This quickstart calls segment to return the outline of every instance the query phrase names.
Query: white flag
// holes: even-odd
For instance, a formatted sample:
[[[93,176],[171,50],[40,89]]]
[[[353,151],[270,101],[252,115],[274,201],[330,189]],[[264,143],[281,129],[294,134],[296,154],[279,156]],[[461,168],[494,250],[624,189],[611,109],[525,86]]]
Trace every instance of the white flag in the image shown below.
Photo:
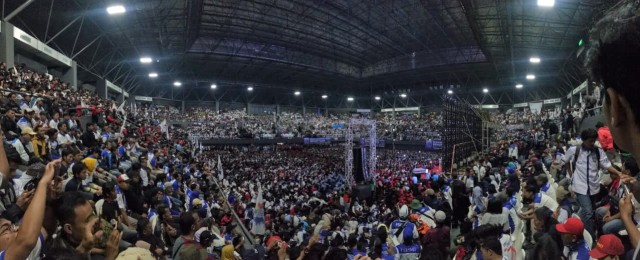
[[[221,162],[220,156],[218,154],[218,164],[217,162],[218,170],[218,178],[219,180],[223,180],[224,179],[224,175],[223,168]]]

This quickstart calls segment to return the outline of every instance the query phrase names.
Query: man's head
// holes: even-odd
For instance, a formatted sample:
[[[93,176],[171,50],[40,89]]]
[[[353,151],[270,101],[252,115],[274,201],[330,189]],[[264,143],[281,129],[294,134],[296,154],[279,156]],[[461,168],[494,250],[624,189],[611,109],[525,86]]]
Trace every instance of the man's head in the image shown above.
[[[179,224],[181,231],[182,235],[193,235],[195,231],[199,228],[198,225],[198,219],[199,217],[196,212],[183,212],[180,216],[179,220]]]
[[[529,184],[525,186],[523,194],[523,197],[528,199],[532,199],[536,193],[537,194],[539,192],[539,188],[537,185],[531,184]]]
[[[5,116],[10,119],[13,120],[15,119],[15,111],[13,109],[9,109],[5,112]]]
[[[499,260],[502,259],[502,245],[500,241],[497,237],[491,236],[481,240],[480,245],[480,249],[484,260],[485,259],[491,260],[495,259]]]
[[[84,195],[79,192],[73,191],[75,192],[65,192],[57,202],[58,205],[54,209],[59,222],[62,227],[63,236],[74,244],[78,244],[83,240],[92,244],[94,239],[93,235],[93,230],[96,220],[93,214],[93,210],[91,205]]]
[[[33,129],[29,127],[26,127],[22,129],[21,134],[23,141],[28,142],[30,142],[32,137],[36,136],[37,134]]]
[[[538,174],[540,175],[536,176],[536,182],[538,186],[542,186],[547,184],[548,183],[548,179],[547,175],[543,173],[544,174]]]
[[[636,1],[624,1],[603,16],[590,31],[590,41],[585,64],[591,79],[603,85],[605,92],[604,113],[606,122],[610,129],[615,142],[621,149],[633,152],[635,157],[639,159],[638,144],[640,140],[640,97],[637,93],[639,89],[637,84],[640,74],[640,18],[637,14],[639,7]]]
[[[598,134],[596,130],[591,128],[582,131],[580,137],[582,140],[582,144],[584,148],[589,149],[593,149],[595,145],[595,142],[598,138]]]
[[[568,218],[564,224],[556,224],[556,229],[561,235],[562,240],[565,245],[574,245],[583,239],[584,225],[582,221],[578,218]]]
[[[129,188],[130,177],[125,174],[121,174],[117,179],[120,189],[124,190],[128,190]]]
[[[640,170],[637,163],[634,159],[630,157],[627,157],[622,159],[622,167],[623,165],[622,173],[626,174],[627,175],[636,177],[640,171]]]
[[[62,121],[57,124],[57,127],[59,131],[64,133],[68,131],[68,123],[66,121]]]
[[[86,128],[84,129],[88,129],[87,130],[92,132],[95,131],[95,125],[96,127],[95,123],[91,122],[89,122],[86,124]]]
[[[42,139],[44,139],[46,131],[45,128],[40,125],[39,125],[35,127],[34,130],[36,133],[37,138]]]
[[[75,179],[76,178],[82,180],[86,179],[88,174],[88,170],[86,165],[84,163],[80,162],[76,163],[75,163],[72,168],[72,173]]]
[[[35,111],[29,108],[25,109],[23,114],[25,118],[30,119],[32,119],[34,117],[35,113]]]

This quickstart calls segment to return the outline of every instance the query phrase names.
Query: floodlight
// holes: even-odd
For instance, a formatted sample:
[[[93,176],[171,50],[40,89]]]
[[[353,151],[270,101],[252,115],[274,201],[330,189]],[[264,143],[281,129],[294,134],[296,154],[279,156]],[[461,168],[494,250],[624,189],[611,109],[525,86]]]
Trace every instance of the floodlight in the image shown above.
[[[182,83],[178,81],[176,81],[172,84],[177,87],[183,86],[182,85]]]
[[[547,7],[553,7],[555,4],[555,0],[538,0],[537,2],[538,6]]]
[[[248,87],[247,90],[248,91],[250,92],[253,91],[253,87]]]
[[[110,6],[106,9],[108,14],[110,15],[121,14],[126,12],[126,8],[124,6],[120,5],[113,5],[115,6]]]
[[[381,100],[381,97],[380,96],[376,96],[373,98],[377,101]]]
[[[453,95],[453,90],[448,90],[447,93],[451,95],[452,93]]]
[[[157,78],[158,77],[158,73],[153,72],[148,74],[149,78]]]
[[[141,63],[146,64],[150,63],[152,62],[152,58],[150,57],[141,57],[140,60]]]
[[[407,96],[407,94],[403,94],[405,93],[401,94],[400,95],[401,98],[406,98]]]
[[[519,89],[523,88],[523,85],[522,84],[518,84],[515,86],[518,90]]]
[[[529,75],[526,75],[526,79],[529,80],[534,80],[536,78],[535,75],[531,74],[527,74]]]
[[[488,93],[489,92],[488,88],[484,88],[483,91],[483,93]]]
[[[217,85],[215,84],[211,84],[211,89],[216,89],[217,87]]]
[[[299,91],[295,91],[294,94],[296,96],[298,96],[302,93]]]
[[[326,95],[322,95],[321,97],[322,99],[326,99],[329,97]]]
[[[354,98],[353,97],[349,97],[348,96],[347,101],[352,102],[354,101]]]

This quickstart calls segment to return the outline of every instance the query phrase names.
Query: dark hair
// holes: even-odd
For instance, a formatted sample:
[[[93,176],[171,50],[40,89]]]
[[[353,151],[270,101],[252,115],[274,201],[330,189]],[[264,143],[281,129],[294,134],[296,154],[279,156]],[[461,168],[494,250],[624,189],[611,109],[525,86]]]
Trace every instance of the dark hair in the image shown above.
[[[169,210],[168,206],[163,203],[157,206],[157,211],[159,220],[164,220],[164,213],[168,208]]]
[[[146,226],[151,222],[148,219],[143,217],[138,220],[137,225],[136,231],[137,231],[139,235],[142,235]]]
[[[503,207],[505,200],[504,200],[499,197],[494,197],[488,201],[487,209],[487,213],[494,214],[501,214],[503,209]]]
[[[50,137],[51,138],[54,134],[58,133],[58,130],[53,128],[50,129],[49,128],[46,132],[46,135]]]
[[[78,177],[81,172],[86,169],[87,169],[87,167],[84,163],[80,162],[76,162],[73,166],[72,169],[72,173],[74,177]]]
[[[585,66],[591,79],[602,84],[605,89],[612,88],[621,95],[625,97],[634,112],[636,124],[640,124],[640,97],[637,93],[638,89],[637,84],[640,73],[640,32],[639,28],[640,22],[637,12],[639,7],[636,1],[621,1],[618,5],[605,14],[595,25],[590,32],[589,48],[586,55]],[[605,90],[605,100],[609,102],[609,96]]]
[[[625,169],[629,170],[629,174],[632,176],[637,176],[640,171],[640,170],[636,161],[633,157],[626,157],[622,159],[622,162]]]
[[[481,241],[481,246],[488,249],[501,256],[502,256],[502,245],[498,237],[494,236],[488,236],[490,237],[483,238]]]
[[[75,211],[76,207],[84,205],[88,202],[85,196],[81,192],[75,191],[72,191],[63,193],[62,197],[57,200],[55,204],[57,205],[54,210],[59,222],[63,224],[69,224],[73,222],[76,216]]]
[[[12,162],[17,164],[21,164],[22,162],[22,160],[19,154],[14,146],[5,142],[4,144],[4,148],[5,152],[8,162]]]
[[[536,242],[536,245],[533,251],[533,257],[530,259],[537,260],[561,259],[560,251],[555,240],[548,234],[543,234],[545,235],[540,236]]]
[[[63,126],[66,126],[68,130],[69,126],[68,128],[68,123],[66,121],[62,121],[57,124],[57,128],[59,129]]]
[[[588,128],[588,129],[583,130],[580,135],[580,137],[583,141],[591,139],[596,140],[598,139],[598,134],[596,130],[592,128]]]
[[[63,149],[61,154],[63,158],[64,157],[65,157],[69,155],[75,155],[76,153],[77,152],[73,150],[75,149],[70,148],[66,148],[64,149]]]
[[[190,234],[192,230],[192,226],[196,224],[192,212],[182,212],[179,218],[179,226],[181,230],[182,235],[186,235]]]
[[[538,193],[540,188],[536,185],[530,183],[525,186],[524,191],[536,193]]]
[[[547,231],[555,229],[555,225],[559,223],[557,221],[553,216],[554,212],[545,206],[535,209],[534,213],[537,219],[541,220],[544,226],[544,231],[547,232]]]

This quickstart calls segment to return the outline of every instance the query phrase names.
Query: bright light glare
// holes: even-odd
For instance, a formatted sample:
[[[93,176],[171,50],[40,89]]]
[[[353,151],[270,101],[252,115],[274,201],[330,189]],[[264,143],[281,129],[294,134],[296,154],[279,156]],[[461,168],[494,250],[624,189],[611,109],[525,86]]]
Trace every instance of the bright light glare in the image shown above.
[[[183,86],[182,85],[182,83],[178,81],[176,81],[172,84],[177,87]]]
[[[216,89],[217,87],[217,85],[216,84],[212,84],[211,87],[211,89]]]
[[[149,78],[157,78],[158,76],[158,74],[154,72],[148,74]]]
[[[381,100],[381,97],[379,96],[375,96],[374,99],[377,100]]]
[[[247,90],[248,91],[250,92],[253,91],[253,87],[248,87]]]
[[[400,97],[405,98],[407,97],[407,95],[403,93],[404,94],[400,94]]]
[[[483,91],[483,93],[487,93],[490,91],[486,88],[484,88]]]
[[[354,98],[352,97],[348,97],[347,100],[348,101],[352,102],[353,100],[354,102]]]
[[[152,58],[148,57],[142,57],[141,59],[140,57],[140,62],[146,64],[150,63],[152,62]]]
[[[547,7],[553,7],[555,4],[555,0],[538,0],[537,2],[538,6]]]
[[[536,78],[535,75],[531,74],[527,74],[529,75],[526,75],[526,79],[529,80],[534,80]]]
[[[519,89],[524,87],[523,86],[522,84],[521,84],[517,84],[515,87]]]
[[[322,97],[321,95],[322,99],[326,99],[329,97],[326,95],[322,95]]]
[[[449,94],[453,94],[453,90],[448,90],[447,93]]]
[[[124,6],[120,5],[113,5],[115,6],[111,6],[107,7],[107,13],[111,15],[117,14],[121,14],[126,12],[126,8]]]
[[[530,63],[540,63],[541,61],[541,59],[537,57],[531,57],[530,59]]]
[[[295,90],[294,95],[298,96],[302,93],[300,91],[296,91]]]

